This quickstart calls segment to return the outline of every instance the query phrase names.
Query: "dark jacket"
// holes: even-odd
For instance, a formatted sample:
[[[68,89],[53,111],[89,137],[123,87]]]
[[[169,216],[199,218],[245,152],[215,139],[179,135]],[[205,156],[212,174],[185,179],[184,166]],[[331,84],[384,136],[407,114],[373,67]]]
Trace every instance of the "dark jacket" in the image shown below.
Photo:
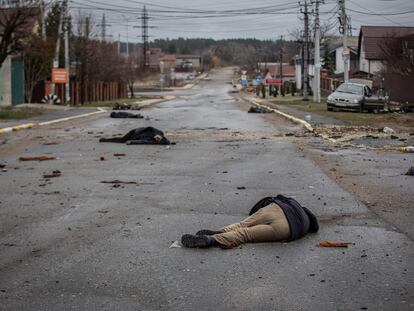
[[[130,131],[123,137],[100,138],[99,142],[129,143],[130,144],[150,144],[167,145],[171,144],[169,140],[165,137],[163,132],[155,128],[151,127],[142,127]],[[155,135],[158,135],[162,137],[162,140],[158,142],[154,139]]]
[[[286,197],[282,195],[279,195],[275,197],[267,197],[261,200],[253,206],[253,207],[248,215],[252,215],[260,209],[272,203],[274,203],[281,207],[286,217],[290,227],[290,234],[289,242],[300,238],[308,232],[317,232],[319,229],[319,227],[317,219],[313,213],[305,207],[300,205],[297,201],[292,198]]]

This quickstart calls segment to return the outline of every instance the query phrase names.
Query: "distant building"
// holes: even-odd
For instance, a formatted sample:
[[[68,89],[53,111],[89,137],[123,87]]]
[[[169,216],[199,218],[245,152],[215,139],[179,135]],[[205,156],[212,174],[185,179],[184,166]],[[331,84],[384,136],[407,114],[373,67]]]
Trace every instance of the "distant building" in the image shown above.
[[[409,35],[414,33],[414,27],[379,26],[362,26],[360,31],[358,45],[359,69],[362,71],[367,72],[372,74],[376,74],[384,68],[383,61],[383,54],[382,50],[384,42],[388,37],[400,37]]]
[[[335,60],[334,64],[334,74],[344,73],[344,64],[343,53],[344,49],[343,47],[342,38],[339,38],[338,42],[332,42],[329,47],[329,54],[331,58]],[[348,72],[353,70],[358,69],[358,36],[352,37],[347,37],[347,45],[350,52],[350,62],[348,62]]]
[[[282,66],[282,77],[284,81],[291,81],[291,82],[295,81],[295,67],[296,66],[285,63],[283,63]],[[275,78],[280,78],[280,64],[272,64],[267,67],[268,72]]]
[[[168,69],[169,68],[175,68],[176,66],[176,55],[174,54],[164,54],[164,55],[160,57],[160,62],[162,61],[164,64],[164,68]]]
[[[152,69],[158,69],[159,67],[160,60],[163,54],[161,49],[159,48],[149,48],[151,49],[147,50],[147,58],[149,66]]]
[[[202,59],[200,55],[196,55],[178,54],[176,56],[176,67],[179,68],[190,68],[196,70],[200,68],[201,68],[202,63]]]

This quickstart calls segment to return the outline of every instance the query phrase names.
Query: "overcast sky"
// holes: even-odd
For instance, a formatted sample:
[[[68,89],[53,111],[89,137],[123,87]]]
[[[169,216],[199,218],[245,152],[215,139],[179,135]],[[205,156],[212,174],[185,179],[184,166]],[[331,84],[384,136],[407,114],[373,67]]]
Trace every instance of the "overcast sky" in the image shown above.
[[[298,2],[294,0],[190,0],[161,0],[147,1],[125,0],[69,0],[69,4],[72,14],[75,18],[80,14],[92,14],[96,24],[95,28],[98,36],[103,13],[105,13],[108,25],[106,32],[115,42],[120,34],[122,41],[126,41],[128,35],[129,42],[141,42],[141,28],[133,28],[141,25],[141,12],[145,3],[149,16],[149,26],[154,27],[149,29],[150,40],[157,38],[197,37],[202,38],[243,38],[276,39],[283,35],[290,40],[292,31],[303,25],[302,16]],[[414,26],[414,0],[346,0],[347,13],[350,17],[354,35],[358,34],[361,25],[377,25]],[[321,19],[322,23],[329,23],[332,27],[332,32],[337,34],[339,29],[337,0],[325,0],[325,4],[320,4]],[[315,8],[312,4],[309,9]]]

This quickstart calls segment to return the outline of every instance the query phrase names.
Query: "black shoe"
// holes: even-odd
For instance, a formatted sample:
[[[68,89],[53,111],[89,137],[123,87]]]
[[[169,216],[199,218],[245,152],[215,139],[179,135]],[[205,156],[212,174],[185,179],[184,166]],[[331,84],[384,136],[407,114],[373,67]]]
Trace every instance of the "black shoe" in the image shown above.
[[[196,235],[186,234],[182,236],[181,241],[181,242],[184,247],[191,248],[205,248],[210,247],[214,245],[214,239],[206,235]]]
[[[224,233],[224,231],[220,230],[216,231],[210,230],[201,230],[197,232],[196,235],[205,235],[210,236],[212,235]]]

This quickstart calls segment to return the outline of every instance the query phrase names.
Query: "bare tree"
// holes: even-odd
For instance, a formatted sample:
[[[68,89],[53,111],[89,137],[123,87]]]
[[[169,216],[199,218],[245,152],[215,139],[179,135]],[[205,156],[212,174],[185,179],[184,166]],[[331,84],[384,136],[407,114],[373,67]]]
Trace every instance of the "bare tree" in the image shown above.
[[[19,1],[14,7],[6,8],[0,8],[0,68],[9,55],[22,51],[24,47],[23,43],[24,39],[28,37],[28,34],[32,33],[36,23],[36,20],[40,13],[40,9],[37,5],[37,1],[32,0],[28,1]]]
[[[139,60],[136,58],[130,56],[123,59],[122,64],[122,72],[121,77],[123,81],[125,81],[129,90],[132,99],[134,96],[134,85],[137,80],[139,76],[140,71],[139,68]]]
[[[53,52],[53,44],[47,41],[43,41],[40,35],[34,34],[26,40],[22,54],[24,60],[25,74],[25,94],[27,102],[32,103],[32,96],[34,88],[40,81],[45,80],[48,76],[50,72],[50,67],[52,66]]]
[[[394,34],[389,34],[383,41],[380,47],[382,52],[383,57],[383,61],[386,66],[387,70],[396,73],[407,76],[414,76],[414,35],[398,36]]]
[[[92,83],[103,82],[114,82],[125,83],[128,87],[131,94],[133,96],[133,90],[134,82],[138,79],[139,75],[138,65],[140,60],[136,57],[121,55],[118,50],[117,45],[111,42],[104,42],[93,39],[96,34],[92,15],[86,16],[79,15],[78,19],[77,30],[73,38],[72,53],[76,66],[76,81],[80,83],[81,87],[81,104],[86,100],[86,94],[87,86]]]

